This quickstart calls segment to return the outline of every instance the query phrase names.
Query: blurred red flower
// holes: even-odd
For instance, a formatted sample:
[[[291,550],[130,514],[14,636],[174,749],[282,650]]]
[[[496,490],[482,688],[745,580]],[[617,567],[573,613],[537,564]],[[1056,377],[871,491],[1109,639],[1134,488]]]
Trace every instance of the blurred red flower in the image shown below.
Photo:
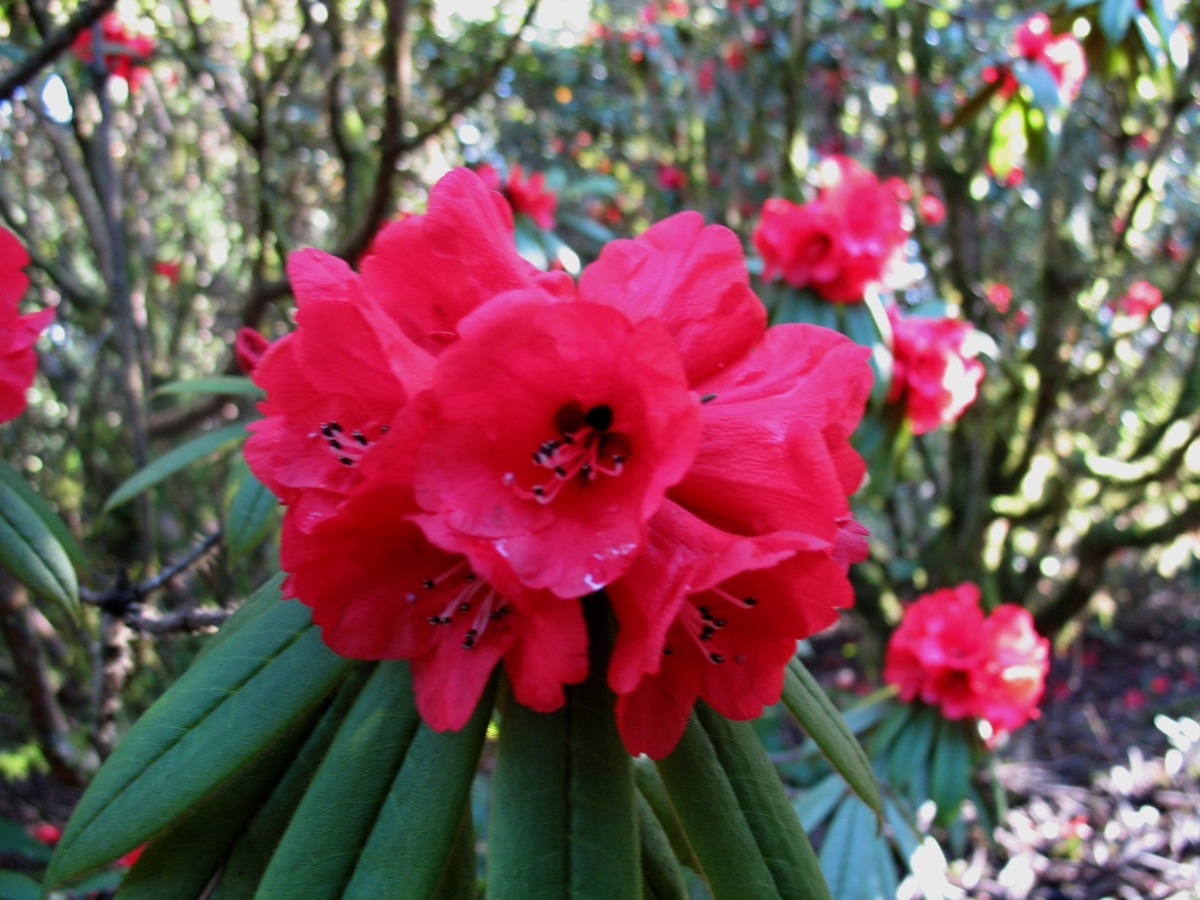
[[[109,13],[103,17],[101,26],[103,50],[103,64],[111,76],[128,81],[131,90],[136,90],[141,82],[150,73],[144,64],[154,51],[155,43],[152,38],[131,32],[115,13]],[[90,63],[95,60],[95,43],[93,31],[89,29],[79,34],[72,44],[72,49],[83,62]]]
[[[944,204],[937,196],[930,194],[923,194],[918,203],[918,211],[923,221],[928,225],[935,226],[941,223],[945,218],[946,212]]]
[[[985,371],[983,365],[966,345],[973,330],[969,323],[949,318],[927,318],[903,315],[897,307],[888,307],[888,315],[892,330],[893,374],[887,401],[903,403],[914,434],[921,434],[957,419],[974,400]]]
[[[40,842],[49,846],[55,846],[62,837],[63,829],[59,826],[47,823],[37,823],[29,828],[29,833],[32,838]]]
[[[34,345],[38,337],[55,317],[54,309],[46,309],[25,315],[19,315],[19,302],[29,286],[29,279],[24,270],[30,261],[28,254],[13,234],[0,226],[0,423],[11,420],[25,410],[27,404],[26,392],[33,380],[38,365]]]
[[[1049,642],[1036,634],[1029,611],[1011,604],[1004,604],[985,617],[979,605],[980,589],[970,582],[924,594],[906,609],[900,624],[889,641],[885,657],[884,680],[897,687],[904,702],[920,701],[938,707],[947,719],[977,718],[987,721],[996,732],[1014,730],[1038,714],[1037,705],[1042,695],[1049,666]]]
[[[836,156],[826,159],[821,168],[823,186],[819,198],[802,206],[777,197],[766,201],[752,240],[764,261],[764,279],[781,279],[795,287],[811,287],[825,299],[836,302],[861,302],[869,284],[882,280],[889,263],[906,238],[900,205],[891,182],[880,183],[876,177],[848,158]]]
[[[1010,53],[1014,58],[1043,66],[1050,75],[1058,89],[1059,97],[1063,104],[1068,104],[1078,95],[1087,73],[1086,60],[1081,42],[1070,32],[1054,35],[1049,17],[1044,13],[1039,12],[1017,27],[1013,34]],[[1009,64],[985,67],[983,74],[985,82],[1001,81],[999,93],[1002,98],[1007,98],[1017,91],[1020,83]]]
[[[1162,303],[1162,292],[1153,285],[1146,281],[1138,281],[1131,284],[1124,294],[1116,302],[1116,310],[1126,316],[1139,321],[1145,320],[1150,313]]]
[[[507,178],[502,181],[495,167],[487,163],[481,163],[474,170],[490,189],[498,191],[506,197],[515,213],[527,216],[541,228],[548,230],[554,228],[557,196],[554,192],[545,189],[545,176],[541,173],[533,173],[526,179],[520,165],[514,164],[509,168]]]
[[[659,164],[657,171],[657,179],[659,188],[665,191],[679,191],[687,186],[687,177],[683,170],[677,166],[669,164]]]
[[[236,363],[243,373],[248,375],[252,374],[270,346],[270,341],[258,331],[244,326],[238,330],[234,349]]]
[[[153,272],[166,278],[172,286],[176,285],[179,280],[182,267],[182,263],[178,261],[156,261],[153,265]]]
[[[1012,290],[1007,284],[1001,283],[993,283],[985,288],[985,296],[988,302],[998,313],[1003,314],[1007,313],[1010,308],[1012,297]]]

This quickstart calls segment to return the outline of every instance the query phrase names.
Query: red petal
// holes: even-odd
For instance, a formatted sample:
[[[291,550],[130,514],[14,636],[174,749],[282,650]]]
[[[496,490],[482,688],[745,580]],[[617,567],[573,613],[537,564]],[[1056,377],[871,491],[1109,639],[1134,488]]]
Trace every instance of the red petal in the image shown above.
[[[699,213],[684,212],[658,223],[634,240],[615,240],[606,245],[597,261],[586,268],[580,280],[579,295],[582,300],[615,306],[634,321],[653,316],[661,320],[674,337],[691,383],[737,360],[760,339],[767,317],[762,304],[748,286],[748,276],[740,243],[732,232],[720,226],[705,227]]]

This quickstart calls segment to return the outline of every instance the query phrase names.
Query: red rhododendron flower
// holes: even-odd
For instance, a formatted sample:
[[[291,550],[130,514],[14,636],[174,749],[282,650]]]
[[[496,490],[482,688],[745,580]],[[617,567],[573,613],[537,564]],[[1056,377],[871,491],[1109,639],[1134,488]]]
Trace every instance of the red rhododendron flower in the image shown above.
[[[904,617],[889,641],[885,659],[884,680],[898,687],[901,699],[907,702],[918,700],[938,707],[947,719],[977,718],[986,720],[995,731],[1011,731],[1035,716],[1049,666],[1048,641],[1035,633],[1029,611],[1010,604],[1002,605],[986,618],[979,606],[980,593],[976,584],[966,583],[925,594],[905,610]]]
[[[946,213],[945,206],[939,198],[931,194],[925,194],[919,199],[918,210],[922,219],[926,224],[937,225],[944,221]]]
[[[1057,87],[1061,103],[1068,104],[1078,95],[1087,73],[1086,59],[1081,43],[1072,33],[1053,34],[1050,19],[1045,13],[1037,13],[1014,31],[1010,52],[1013,57],[1031,63],[1040,64],[1048,71]],[[1018,89],[1019,82],[1008,65],[987,67],[984,72],[984,80],[990,83],[1001,80],[999,91],[1001,97],[1008,98]]]
[[[828,330],[795,324],[766,330],[764,308],[752,291],[737,236],[689,212],[670,218],[631,241],[613,241],[583,274],[576,293],[566,276],[539,273],[516,257],[508,208],[471,173],[459,169],[434,186],[427,213],[385,227],[358,273],[316,250],[292,255],[288,269],[298,301],[297,331],[272,345],[253,374],[268,396],[245,452],[257,474],[286,504],[282,556],[287,592],[309,605],[327,643],[349,657],[410,659],[421,713],[437,729],[465,723],[492,669],[503,662],[518,701],[547,712],[563,703],[562,686],[585,677],[586,639],[577,597],[605,588],[620,628],[608,678],[619,695],[618,724],[629,749],[663,755],[673,747],[698,696],[732,717],[748,718],[776,699],[796,640],[829,623],[852,598],[844,569],[865,554],[864,532],[850,517],[847,498],[862,478],[864,465],[848,444],[871,386],[867,350]]]
[[[1148,282],[1144,281],[1138,281],[1131,284],[1125,293],[1116,302],[1116,308],[1122,314],[1138,321],[1142,321],[1156,308],[1161,304],[1162,295],[1160,290]]]
[[[134,91],[149,72],[144,63],[153,52],[155,44],[152,38],[131,32],[115,13],[109,13],[102,18],[103,64],[111,76],[127,81]],[[95,59],[95,44],[93,32],[89,29],[81,33],[72,44],[72,49],[83,62],[90,63]]]
[[[1003,314],[1008,313],[1011,304],[1012,294],[1011,287],[1003,283],[995,283],[988,286],[985,291],[985,296],[987,300],[998,313]]]
[[[487,163],[481,163],[475,170],[489,188],[500,192],[506,197],[515,213],[526,215],[541,228],[548,230],[554,228],[557,195],[545,188],[545,176],[541,173],[533,173],[526,179],[520,165],[514,164],[509,168],[508,177],[503,183],[495,168]]]
[[[889,402],[902,402],[915,434],[921,434],[957,419],[974,400],[984,373],[984,367],[967,346],[972,329],[968,322],[947,318],[905,317],[896,307],[889,307],[888,314],[893,334],[893,376],[888,398]]]
[[[665,191],[679,191],[687,186],[687,177],[683,170],[676,166],[669,164],[659,164],[657,172],[658,187]]]
[[[252,374],[270,346],[270,341],[258,331],[244,326],[238,330],[234,349],[236,362],[241,371],[247,375]]]
[[[881,280],[891,259],[907,237],[896,192],[889,183],[880,183],[876,177],[847,158],[834,156],[825,161],[821,168],[823,187],[818,199],[801,206],[776,197],[766,202],[752,239],[764,262],[763,275],[767,280],[781,278],[793,287],[810,287],[824,298],[836,302],[856,302],[862,299],[869,284]]]
[[[127,868],[132,867],[138,860],[146,848],[147,844],[142,844],[117,859],[115,863],[119,866]]]
[[[25,315],[19,315],[19,302],[29,286],[29,279],[23,270],[30,262],[28,254],[13,234],[0,226],[0,422],[12,420],[26,408],[26,392],[33,380],[36,371],[37,361],[34,345],[38,337],[54,318],[55,313],[52,308]]]
[[[661,758],[675,746],[698,695],[726,715],[745,720],[779,698],[785,665],[797,640],[833,622],[836,607],[853,603],[844,568],[865,556],[864,532],[850,518],[847,497],[860,483],[864,466],[847,441],[861,416],[871,379],[865,350],[832,331],[803,325],[765,327],[765,310],[750,289],[740,245],[728,229],[704,225],[695,213],[682,213],[656,225],[635,240],[611,242],[580,279],[579,298],[613,304],[633,317],[655,317],[671,331],[694,391],[704,398],[700,442],[689,470],[651,520],[649,539],[625,577],[607,587],[620,627],[608,678],[618,696],[618,726],[628,749]]]
[[[37,823],[29,829],[30,836],[34,839],[44,844],[51,846],[55,846],[62,837],[63,829],[59,826],[48,823]]]
[[[182,267],[182,263],[178,261],[160,261],[153,263],[153,272],[166,278],[172,286],[178,284]]]

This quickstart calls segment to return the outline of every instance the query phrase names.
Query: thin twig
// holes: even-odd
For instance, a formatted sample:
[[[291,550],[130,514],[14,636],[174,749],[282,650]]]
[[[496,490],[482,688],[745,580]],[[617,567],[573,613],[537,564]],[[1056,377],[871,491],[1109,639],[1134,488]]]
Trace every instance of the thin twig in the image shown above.
[[[117,0],[93,0],[80,7],[72,18],[0,81],[0,101],[9,100],[17,89],[25,85],[45,66],[51,62],[73,43],[75,39],[115,6]]]

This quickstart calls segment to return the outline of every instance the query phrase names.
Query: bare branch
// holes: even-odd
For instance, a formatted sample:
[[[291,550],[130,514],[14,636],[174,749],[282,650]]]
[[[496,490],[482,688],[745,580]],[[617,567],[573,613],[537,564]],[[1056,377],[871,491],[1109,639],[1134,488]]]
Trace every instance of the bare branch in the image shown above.
[[[73,43],[75,39],[115,6],[117,0],[92,0],[81,6],[66,24],[52,35],[36,50],[28,56],[11,72],[0,81],[0,101],[9,100],[17,89],[29,82],[40,70],[51,62]]]

